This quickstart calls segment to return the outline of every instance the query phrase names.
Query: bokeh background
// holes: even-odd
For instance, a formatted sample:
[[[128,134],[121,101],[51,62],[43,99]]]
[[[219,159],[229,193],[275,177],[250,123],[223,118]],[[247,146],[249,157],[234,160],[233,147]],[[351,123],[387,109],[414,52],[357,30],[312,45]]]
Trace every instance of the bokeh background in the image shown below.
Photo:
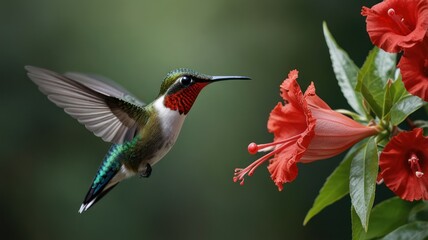
[[[317,216],[306,227],[301,224],[324,181],[344,155],[306,165],[299,165],[299,177],[280,193],[271,181],[265,164],[251,177],[247,177],[245,187],[232,182],[235,167],[245,167],[258,157],[247,154],[246,147],[249,142],[269,142],[273,138],[266,130],[267,115],[280,99],[279,85],[290,70],[299,68],[302,89],[314,80],[319,95],[334,108],[349,108],[336,83],[322,32],[322,21],[326,21],[339,44],[349,53],[357,65],[361,65],[372,46],[365,31],[365,20],[360,14],[361,5],[372,6],[377,1],[309,0],[298,1],[194,0],[171,1],[41,0],[0,0],[0,104],[1,108],[0,129],[0,230],[2,239],[350,239],[350,199],[346,197]],[[49,101],[26,76],[23,65],[34,65],[61,72],[76,71],[103,75],[116,81],[148,103],[156,97],[162,80],[167,72],[178,67],[189,67],[204,73],[216,75],[249,75],[253,81],[218,83],[204,89],[186,120],[176,145],[166,157],[155,166],[149,179],[134,178],[122,183],[92,209],[82,215],[76,212],[109,145],[95,136]]]

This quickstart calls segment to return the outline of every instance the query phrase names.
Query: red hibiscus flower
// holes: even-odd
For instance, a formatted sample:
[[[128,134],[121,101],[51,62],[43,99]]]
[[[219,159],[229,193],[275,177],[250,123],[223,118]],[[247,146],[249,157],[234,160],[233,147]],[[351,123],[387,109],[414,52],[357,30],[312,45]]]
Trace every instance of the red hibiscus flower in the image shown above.
[[[254,172],[256,168],[269,159],[270,161],[268,168],[273,180],[281,191],[284,183],[293,181],[297,176],[297,163],[300,162],[306,163],[332,157],[344,151],[360,140],[367,137],[378,133],[378,129],[374,127],[367,127],[333,110],[321,99],[315,93],[315,88],[312,82],[304,94],[303,94],[296,80],[298,76],[298,71],[294,70],[289,73],[288,78],[280,85],[282,99],[284,99],[285,105],[278,103],[270,114],[268,122],[268,131],[274,134],[274,139],[273,143],[264,144],[258,145],[252,142],[248,147],[248,151],[252,154],[262,151],[271,151],[244,169],[239,168],[235,170],[235,174],[234,181],[244,183],[244,177],[247,173],[250,177]]]
[[[408,92],[409,92],[413,95],[418,96],[424,100],[428,102],[428,51],[426,50],[428,46],[428,42],[425,40],[426,43],[417,45],[414,47],[405,51],[399,62],[398,66],[400,69],[402,77],[402,80]]]
[[[367,31],[372,42],[377,46],[388,52],[398,52],[404,49],[410,48],[422,40],[426,34],[428,27],[428,1],[424,0],[386,0],[375,5],[371,8],[363,7],[361,13],[364,17],[366,15]]]
[[[394,193],[403,199],[411,201],[421,199],[428,200],[428,175],[423,173],[428,172],[428,138],[423,136],[423,129],[417,128],[409,132],[402,132],[391,139],[391,140],[385,147],[380,156],[379,163],[381,170],[381,175],[387,187],[391,189]]]

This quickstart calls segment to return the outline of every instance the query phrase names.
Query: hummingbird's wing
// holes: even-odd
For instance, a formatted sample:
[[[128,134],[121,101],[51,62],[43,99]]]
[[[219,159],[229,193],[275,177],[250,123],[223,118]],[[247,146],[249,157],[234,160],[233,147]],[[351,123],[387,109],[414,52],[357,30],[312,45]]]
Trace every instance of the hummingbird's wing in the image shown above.
[[[82,84],[88,87],[105,95],[109,95],[114,96],[118,98],[127,100],[129,102],[134,104],[138,106],[144,106],[145,104],[144,102],[140,101],[137,97],[133,96],[130,92],[118,84],[113,81],[102,76],[92,75],[80,73],[72,72],[68,72],[63,75]]]
[[[104,141],[119,144],[125,141],[133,138],[138,126],[137,122],[140,117],[144,116],[144,104],[128,92],[118,85],[113,83],[86,75],[75,73],[68,73],[63,75],[44,69],[30,66],[26,66],[29,78],[38,85],[40,91],[47,95],[49,99],[71,116],[76,119],[97,136],[101,137]]]

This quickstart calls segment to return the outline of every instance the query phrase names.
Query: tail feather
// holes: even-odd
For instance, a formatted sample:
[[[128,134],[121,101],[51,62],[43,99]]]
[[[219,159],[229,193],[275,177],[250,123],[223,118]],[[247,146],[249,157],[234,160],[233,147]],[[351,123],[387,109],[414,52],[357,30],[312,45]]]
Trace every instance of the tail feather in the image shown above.
[[[86,211],[104,196],[118,184],[123,178],[119,173],[122,165],[119,160],[121,156],[120,145],[113,144],[110,148],[108,152],[100,166],[87,193],[79,210],[79,213]]]
[[[93,188],[90,188],[86,197],[81,206],[79,210],[79,213],[82,213],[86,211],[97,202],[102,198],[110,191],[116,186],[117,186],[118,182],[116,183],[110,187],[105,189],[97,194],[93,194]]]

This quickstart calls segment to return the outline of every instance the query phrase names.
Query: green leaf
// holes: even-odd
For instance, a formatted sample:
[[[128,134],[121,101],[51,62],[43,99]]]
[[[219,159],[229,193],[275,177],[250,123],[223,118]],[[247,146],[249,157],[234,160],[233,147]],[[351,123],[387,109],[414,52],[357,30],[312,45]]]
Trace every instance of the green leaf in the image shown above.
[[[398,100],[392,107],[390,112],[391,116],[391,122],[395,125],[397,125],[406,119],[409,115],[417,110],[422,107],[425,103],[423,100],[418,97],[408,94]]]
[[[375,59],[375,70],[374,74],[382,80],[384,84],[385,85],[388,80],[394,78],[394,74],[396,70],[396,66],[397,54],[393,53],[389,53],[384,51],[380,48],[379,51]]]
[[[391,116],[390,112],[392,107],[403,97],[408,94],[400,77],[394,81],[388,80],[388,81],[385,88],[385,97],[384,101],[383,118],[385,120],[390,121]]]
[[[409,94],[406,89],[403,82],[402,81],[401,75],[399,74],[399,70],[397,70],[398,72],[398,78],[395,80],[391,86],[391,94],[393,98],[393,103],[395,103],[399,100],[404,96]]]
[[[423,106],[426,103],[421,99],[408,93],[401,79],[401,74],[400,77],[391,83],[389,80],[384,91],[384,96],[383,113],[382,115],[384,120],[390,120],[393,125],[397,125],[403,121],[407,117],[412,113]]]
[[[428,222],[420,221],[416,221],[418,222],[413,222],[402,226],[398,228],[384,237],[383,240],[403,240],[416,239],[414,240],[424,239],[428,238]]]
[[[381,119],[383,114],[384,92],[384,88],[388,79],[392,78],[395,71],[396,59],[396,54],[387,53],[379,48],[375,47],[369,54],[358,75],[358,84],[357,82],[356,90],[361,92],[364,98],[374,113]]]
[[[350,176],[350,195],[352,204],[361,221],[361,223],[365,231],[367,232],[370,213],[373,204],[375,193],[376,180],[378,172],[378,159],[377,146],[374,140],[374,137],[371,137],[362,149],[355,156],[351,163]]]
[[[365,232],[360,220],[353,206],[351,206],[351,215],[352,233],[352,240],[361,240],[365,239],[366,235],[366,232]]]
[[[407,219],[410,212],[416,204],[415,202],[410,202],[402,200],[398,197],[394,197],[384,201],[376,205],[372,210],[370,217],[370,223],[365,239],[370,239],[382,237],[397,228],[407,223]]]
[[[428,114],[428,104],[425,104],[424,109],[426,114]]]
[[[411,209],[408,219],[410,222],[417,221],[428,221],[428,202],[421,202],[419,203]]]
[[[382,118],[384,120],[388,120],[389,122],[390,115],[389,113],[391,108],[393,105],[393,94],[391,88],[393,84],[391,81],[388,81],[386,85],[385,84],[384,97],[384,101],[382,111],[383,109]]]
[[[303,225],[306,225],[309,220],[328,206],[339,200],[349,193],[349,175],[351,162],[357,153],[362,147],[362,144],[357,144],[352,147],[339,165],[326,180],[317,197],[316,198],[312,207],[308,212],[304,220]]]
[[[335,40],[332,35],[328,29],[327,24],[323,21],[323,30],[326,42],[329,49],[330,56],[332,63],[333,69],[337,80],[342,92],[348,103],[355,111],[361,115],[366,116],[366,111],[364,107],[362,98],[361,93],[354,91],[357,84],[357,78],[359,69],[350,58],[346,52],[338,46]]]

